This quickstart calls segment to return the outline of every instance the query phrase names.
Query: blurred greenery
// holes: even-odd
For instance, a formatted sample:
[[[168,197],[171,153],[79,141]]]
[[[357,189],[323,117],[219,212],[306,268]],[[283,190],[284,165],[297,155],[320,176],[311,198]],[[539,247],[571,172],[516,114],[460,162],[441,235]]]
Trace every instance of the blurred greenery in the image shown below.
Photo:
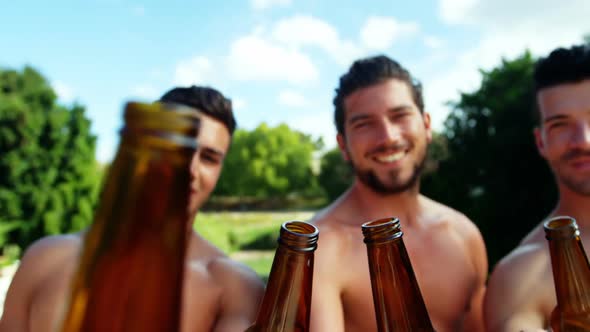
[[[225,160],[223,172],[215,191],[214,195],[227,196],[268,198],[275,197],[281,198],[296,194],[303,195],[314,195],[321,194],[312,166],[313,153],[324,145],[321,140],[314,140],[308,135],[292,129],[285,124],[280,124],[274,128],[263,123],[250,132],[239,128],[234,134],[231,148]]]
[[[42,236],[80,230],[91,222],[98,189],[99,178],[96,174],[98,170],[94,155],[96,138],[90,132],[90,121],[86,116],[84,107],[77,104],[66,106],[58,104],[56,93],[47,80],[36,70],[28,66],[20,71],[0,68],[0,249],[9,244],[17,245],[23,248]]]
[[[447,156],[439,163],[437,171],[423,179],[422,191],[427,195],[464,213],[477,224],[487,245],[490,269],[501,258],[514,248],[527,233],[544,218],[555,205],[556,193],[553,177],[546,163],[539,155],[534,141],[533,130],[536,124],[535,116],[536,110],[532,77],[535,60],[528,51],[513,59],[504,59],[493,69],[481,72],[481,85],[473,91],[461,93],[460,100],[451,103],[453,109],[445,123],[443,134],[446,141]]]
[[[287,221],[296,220],[308,221],[313,215],[313,211],[288,211],[284,212],[200,212],[196,218],[195,229],[200,234],[233,258],[253,268],[262,278],[267,278],[277,245],[277,240],[281,224]],[[244,254],[244,252],[252,254],[250,255]]]

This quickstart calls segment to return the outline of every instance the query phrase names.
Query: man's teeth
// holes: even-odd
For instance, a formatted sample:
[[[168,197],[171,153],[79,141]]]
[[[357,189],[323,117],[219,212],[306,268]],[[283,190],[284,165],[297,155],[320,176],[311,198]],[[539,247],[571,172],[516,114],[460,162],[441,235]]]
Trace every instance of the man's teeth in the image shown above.
[[[385,156],[381,156],[376,158],[378,161],[383,162],[392,162],[396,161],[400,159],[404,156],[405,152],[403,151],[401,151],[399,152]]]

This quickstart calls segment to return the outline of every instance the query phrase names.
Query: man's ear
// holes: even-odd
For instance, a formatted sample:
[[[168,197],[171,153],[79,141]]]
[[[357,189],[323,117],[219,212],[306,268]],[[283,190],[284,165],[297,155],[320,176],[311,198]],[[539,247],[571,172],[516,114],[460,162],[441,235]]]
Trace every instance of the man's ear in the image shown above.
[[[534,134],[536,146],[539,153],[542,157],[546,159],[545,144],[543,140],[543,133],[542,133],[540,128],[535,126],[534,130]]]
[[[350,157],[346,148],[346,140],[344,136],[342,134],[338,133],[336,138],[337,140],[338,146],[341,152],[342,156],[345,161],[350,161]]]
[[[431,118],[430,114],[428,112],[424,112],[422,115],[427,137],[427,141],[429,144],[432,140]]]

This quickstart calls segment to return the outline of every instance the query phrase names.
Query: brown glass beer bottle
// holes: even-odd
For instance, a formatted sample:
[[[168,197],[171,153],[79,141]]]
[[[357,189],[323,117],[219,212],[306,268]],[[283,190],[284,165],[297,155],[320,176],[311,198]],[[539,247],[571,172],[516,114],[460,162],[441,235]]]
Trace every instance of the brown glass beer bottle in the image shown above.
[[[61,328],[61,332],[177,332],[180,327],[181,299],[185,252],[190,224],[188,207],[190,191],[190,163],[196,148],[196,139],[200,124],[198,112],[194,109],[174,104],[157,103],[151,104],[127,103],[124,115],[125,121],[117,154],[105,180],[93,223],[85,237],[78,268],[73,280],[69,305],[66,310]]]
[[[549,245],[557,301],[557,305],[552,313],[550,323],[553,332],[590,332],[590,266],[580,238],[580,232],[576,222],[572,217],[560,216],[547,220],[544,224],[544,229]]]
[[[364,223],[362,227],[364,241],[367,246],[368,259],[373,297],[378,328],[378,332],[412,332],[416,331],[425,332],[434,331],[428,314],[408,255],[402,237],[400,222],[397,218],[384,218]]]
[[[305,332],[309,331],[310,312],[314,261],[314,252],[317,246],[319,232],[317,228],[309,223],[298,221],[290,221],[282,224],[278,241],[279,245],[274,258],[266,290],[255,323],[246,332]]]

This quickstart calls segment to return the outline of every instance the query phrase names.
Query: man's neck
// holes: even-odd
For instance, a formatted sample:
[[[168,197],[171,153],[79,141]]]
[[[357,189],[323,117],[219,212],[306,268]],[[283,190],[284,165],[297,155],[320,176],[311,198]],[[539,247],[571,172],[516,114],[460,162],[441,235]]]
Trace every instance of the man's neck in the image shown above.
[[[555,216],[564,215],[573,217],[581,227],[588,228],[590,227],[590,196],[582,195],[572,191],[570,189],[559,187],[559,200],[554,210],[552,211],[551,216]]]
[[[358,180],[356,180],[347,194],[347,198],[344,203],[352,205],[366,220],[362,221],[363,222],[385,217],[398,217],[404,224],[408,226],[415,222],[420,209],[420,199],[418,184],[411,188],[403,192],[392,194],[385,194],[376,192]]]

